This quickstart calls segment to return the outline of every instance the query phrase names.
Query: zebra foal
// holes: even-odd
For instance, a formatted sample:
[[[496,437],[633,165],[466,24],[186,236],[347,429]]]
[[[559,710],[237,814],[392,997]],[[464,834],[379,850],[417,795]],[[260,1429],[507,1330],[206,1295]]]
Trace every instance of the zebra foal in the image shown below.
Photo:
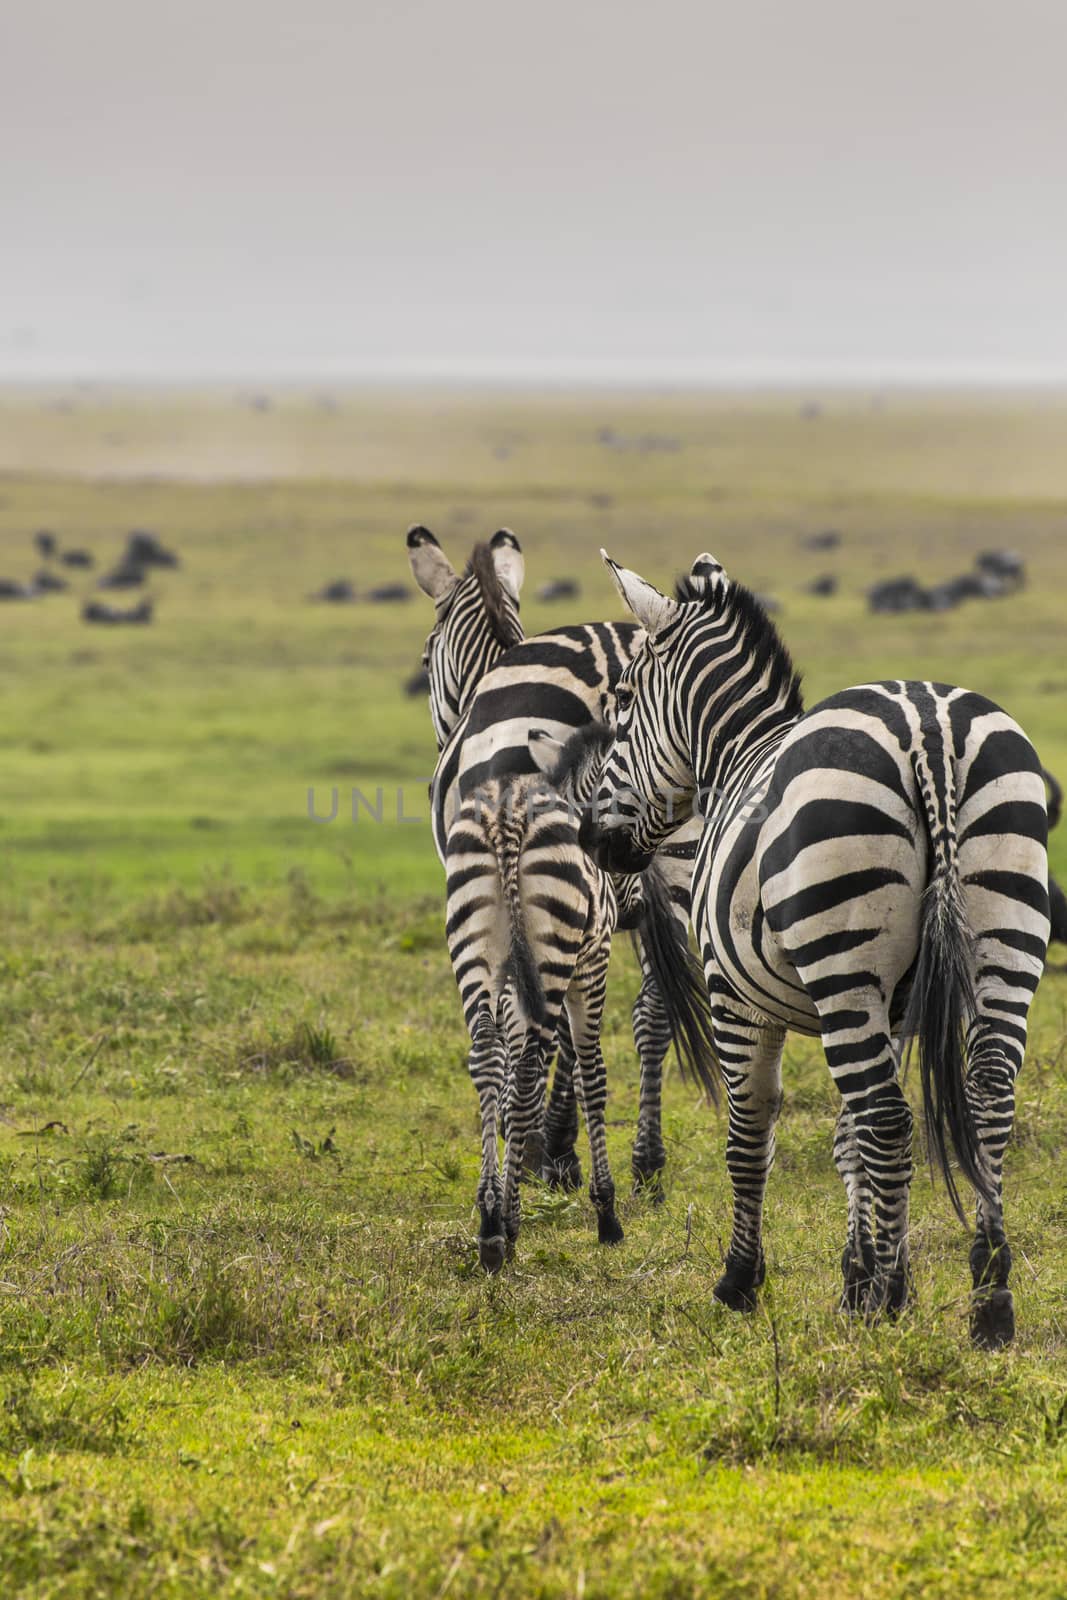
[[[471,1041],[469,1068],[480,1102],[482,1159],[477,1198],[480,1214],[479,1259],[488,1272],[499,1271],[519,1231],[519,1177],[528,1134],[540,1115],[546,1070],[565,1013],[574,1061],[574,1086],[586,1125],[591,1157],[590,1196],[597,1214],[599,1242],[613,1245],[623,1238],[607,1154],[605,1115],[607,1089],[600,1034],[612,937],[617,928],[641,929],[670,1016],[690,1001],[689,950],[679,943],[669,893],[653,864],[645,878],[609,874],[597,867],[579,844],[580,811],[592,797],[612,735],[604,725],[590,723],[562,744],[540,731],[530,735],[531,756],[545,777],[512,775],[489,780],[461,805],[446,839],[447,943]],[[504,1174],[498,1167],[498,1123],[506,1100]]]
[[[422,658],[430,681],[430,710],[440,752],[431,788],[434,841],[443,864],[449,828],[463,799],[483,790],[486,780],[537,773],[530,736],[534,729],[548,730],[559,739],[604,718],[623,668],[643,638],[637,624],[583,624],[524,639],[518,606],[525,568],[518,540],[509,529],[499,529],[487,544],[476,544],[465,570],[456,573],[430,529],[418,524],[408,531],[406,543],[413,576],[435,605],[435,621]],[[639,1118],[632,1159],[634,1186],[657,1200],[664,1198],[659,1176],[666,1159],[661,1130],[662,1063],[673,1041],[684,1072],[691,1072],[708,1095],[716,1085],[706,993],[691,991],[686,998],[675,989],[674,1012],[664,1003],[645,944],[651,928],[647,923],[637,942],[643,980],[631,1013],[641,1076]],[[542,1176],[551,1183],[578,1188],[582,1171],[575,1148],[579,1119],[573,1083],[574,1060],[565,1011],[558,1037],[559,1055],[543,1127]],[[687,942],[690,904],[689,887],[698,826],[673,838],[659,854],[660,875],[668,884],[677,926],[675,944]],[[531,1141],[530,1157],[542,1142],[539,1128]],[[685,971],[685,961],[672,964],[675,971]]]
[[[887,681],[847,689],[805,712],[790,659],[762,605],[709,555],[698,557],[685,598],[672,600],[604,555],[617,587],[649,636],[617,686],[617,734],[583,836],[606,867],[636,871],[693,806],[707,818],[693,874],[694,918],[712,1004],[714,1031],[729,1100],[727,1161],[734,1197],[732,1238],[715,1297],[736,1309],[751,1309],[764,1274],[762,1210],[781,1095],[781,1057],[787,1029],[819,1035],[842,1100],[833,1152],[849,1199],[843,1301],[852,1310],[897,1312],[908,1297],[908,1202],[912,1168],[912,1116],[898,1080],[898,1043],[917,1038],[928,1140],[963,1216],[949,1164],[950,1149],[978,1196],[972,1257],[971,1335],[976,1345],[999,1347],[1015,1334],[1009,1248],[1003,1218],[1002,1162],[1014,1115],[1014,1081],[1022,1065],[1030,1005],[1041,974],[1049,932],[1046,802],[1040,762],[1022,730],[995,703],[964,689],[929,682]]]

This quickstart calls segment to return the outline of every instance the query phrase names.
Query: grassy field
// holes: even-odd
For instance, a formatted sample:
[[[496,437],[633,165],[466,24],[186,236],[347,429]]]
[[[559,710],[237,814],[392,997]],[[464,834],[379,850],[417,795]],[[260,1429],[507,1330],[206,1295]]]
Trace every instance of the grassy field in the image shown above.
[[[0,1567],[4,1596],[803,1596],[1063,1596],[1067,1591],[1067,979],[1051,970],[1038,995],[1007,1182],[1020,1338],[1008,1353],[979,1355],[966,1342],[967,1237],[924,1167],[914,1185],[915,1308],[897,1326],[852,1326],[835,1312],[845,1207],[830,1155],[834,1091],[813,1041],[786,1047],[786,1104],[768,1210],[769,1279],[756,1317],[738,1320],[709,1302],[729,1221],[722,1124],[673,1077],[667,1082],[668,1204],[626,1201],[621,1249],[598,1251],[590,1204],[528,1189],[518,1256],[498,1281],[480,1276],[475,1253],[476,1105],[441,927],[441,879],[424,812],[434,746],[425,705],[402,695],[431,619],[421,595],[394,607],[310,605],[309,592],[342,575],[361,587],[408,576],[402,538],[410,521],[427,521],[456,561],[502,522],[520,534],[527,556],[526,629],[617,614],[598,546],[664,583],[707,547],[739,578],[773,595],[810,698],[873,676],[912,674],[963,682],[1002,701],[1067,781],[1067,402],[1052,397],[682,396],[137,395],[83,390],[0,395],[0,578],[29,576],[37,527],[112,561],[131,527],[152,527],[184,563],[154,580],[151,628],[88,628],[77,615],[94,576],[73,574],[74,592],[0,606]],[[934,617],[870,618],[862,591],[877,576],[949,577],[990,545],[1021,550],[1032,578],[1023,595]],[[624,1178],[638,1095],[628,1016],[635,971],[620,950],[607,1019],[612,1163]],[[579,602],[538,606],[536,584],[566,574],[583,583]],[[350,820],[350,792],[381,787],[384,821]],[[805,536],[832,526],[844,535],[839,551],[810,553]],[[336,785],[341,815],[329,826],[308,820],[308,788],[322,813]],[[823,571],[842,580],[832,600],[802,592]],[[1054,866],[1067,878],[1067,827],[1051,841]]]

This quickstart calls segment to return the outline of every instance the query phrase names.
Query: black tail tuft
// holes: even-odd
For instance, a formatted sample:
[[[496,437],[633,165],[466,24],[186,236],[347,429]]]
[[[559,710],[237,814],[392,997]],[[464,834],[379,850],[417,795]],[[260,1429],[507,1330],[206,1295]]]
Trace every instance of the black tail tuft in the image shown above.
[[[981,1158],[979,1141],[965,1091],[965,1029],[975,1011],[970,941],[955,873],[936,872],[924,896],[918,955],[902,1033],[909,1044],[918,1043],[924,1116],[929,1151],[943,1173],[950,1199],[961,1221],[967,1221],[950,1164],[950,1147],[963,1174],[980,1194],[991,1198],[990,1182]]]
[[[708,990],[703,968],[691,951],[684,932],[675,915],[667,886],[654,861],[644,874],[641,885],[646,909],[634,937],[646,958],[664,1006],[674,1048],[683,1076],[699,1084],[704,1093],[718,1106],[721,1075],[714,1044]]]

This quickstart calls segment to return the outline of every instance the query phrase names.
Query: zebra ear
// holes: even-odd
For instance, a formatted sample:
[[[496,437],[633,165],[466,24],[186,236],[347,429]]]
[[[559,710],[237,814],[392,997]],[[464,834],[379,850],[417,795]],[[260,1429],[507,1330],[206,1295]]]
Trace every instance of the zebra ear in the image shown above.
[[[691,578],[700,584],[707,593],[724,590],[728,587],[729,581],[725,570],[715,557],[708,552],[704,552],[696,558],[691,569]]]
[[[499,581],[512,600],[518,603],[525,572],[524,560],[519,542],[514,534],[505,528],[497,531],[489,542],[494,564]]]
[[[529,748],[531,756],[540,771],[547,776],[555,769],[563,747],[562,743],[542,729],[532,729],[529,735]]]
[[[412,573],[420,589],[436,602],[440,601],[452,588],[459,579],[432,532],[424,526],[416,525],[409,529],[406,541]]]
[[[678,605],[637,574],[621,566],[610,558],[605,550],[601,548],[601,554],[626,605],[648,634],[650,639],[654,639],[678,612]]]

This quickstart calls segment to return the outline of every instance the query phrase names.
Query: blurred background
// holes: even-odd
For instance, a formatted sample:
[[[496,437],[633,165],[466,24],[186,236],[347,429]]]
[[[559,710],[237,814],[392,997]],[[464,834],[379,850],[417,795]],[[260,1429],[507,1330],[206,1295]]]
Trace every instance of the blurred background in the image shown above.
[[[0,256],[0,704],[4,737],[0,845],[10,891],[56,874],[94,895],[221,872],[270,883],[303,871],[318,885],[438,891],[428,831],[343,821],[351,788],[406,785],[413,812],[435,754],[424,701],[405,692],[432,616],[408,576],[402,536],[413,520],[433,526],[457,564],[501,523],[515,528],[527,555],[526,628],[615,614],[595,553],[601,544],[663,584],[705,548],[779,605],[778,620],[814,695],[875,674],[942,676],[992,693],[1025,723],[1050,767],[1065,769],[1063,631],[1067,552],[1067,213],[1062,203],[1067,22],[1054,4],[845,5],[635,5],[363,4],[190,3],[176,12],[115,0],[81,10],[47,2],[1,20],[4,248]],[[311,826],[306,796],[341,790],[339,822]]]

